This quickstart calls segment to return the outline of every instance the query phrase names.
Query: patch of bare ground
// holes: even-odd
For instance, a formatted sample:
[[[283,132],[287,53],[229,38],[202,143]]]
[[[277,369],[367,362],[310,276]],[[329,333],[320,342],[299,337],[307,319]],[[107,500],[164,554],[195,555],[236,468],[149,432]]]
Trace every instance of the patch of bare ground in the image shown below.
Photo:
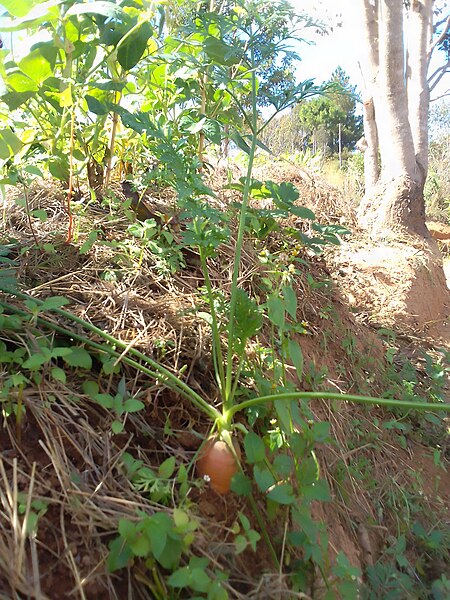
[[[343,243],[341,247],[333,253],[332,258],[335,273],[341,290],[346,293],[349,305],[358,312],[366,311],[375,321],[398,326],[406,326],[415,332],[440,325],[442,330],[443,343],[448,343],[444,330],[447,326],[450,310],[450,291],[447,286],[443,269],[442,257],[436,244],[416,239],[376,244],[359,234],[358,238]]]
[[[448,257],[443,259],[443,266],[445,275],[446,277],[447,285],[450,289],[450,257],[449,259]]]
[[[257,553],[235,554],[233,526],[240,509],[249,512],[246,500],[232,494],[221,498],[194,474],[195,454],[211,425],[200,412],[170,390],[123,364],[128,394],[145,402],[145,410],[128,416],[122,434],[112,435],[112,416],[84,393],[79,375],[69,371],[66,383],[54,380],[44,367],[42,381],[28,385],[22,398],[26,411],[23,422],[4,419],[0,437],[0,595],[55,600],[68,598],[84,600],[135,598],[153,599],[147,566],[140,560],[113,574],[106,569],[109,544],[117,535],[119,519],[137,520],[139,510],[148,515],[161,511],[172,512],[177,503],[171,492],[165,502],[156,502],[130,482],[121,459],[125,450],[155,472],[165,459],[175,455],[177,468],[183,464],[189,472],[189,492],[183,507],[199,524],[192,552],[209,558],[214,568],[230,573],[226,588],[230,598],[275,598],[287,591],[288,566],[283,573],[275,572],[267,547],[260,541]],[[129,221],[119,206],[115,215],[98,205],[78,213],[79,237],[76,244],[64,244],[60,231],[68,216],[54,204],[58,191],[49,186],[30,195],[33,208],[47,208],[50,218],[44,223],[32,220],[40,242],[54,244],[48,253],[35,248],[27,221],[18,209],[9,211],[8,236],[15,239],[12,257],[17,261],[16,275],[22,288],[39,298],[61,295],[69,299],[69,310],[163,363],[212,403],[218,400],[212,365],[209,328],[196,314],[203,304],[198,290],[204,283],[197,256],[184,252],[177,273],[163,276],[153,254],[143,250],[136,261],[125,242],[125,232]],[[351,564],[363,570],[377,560],[405,517],[401,497],[418,493],[425,526],[449,499],[449,474],[433,462],[431,449],[422,444],[420,421],[407,433],[382,426],[385,421],[402,419],[377,407],[367,408],[343,402],[318,402],[310,406],[315,420],[329,422],[334,443],[316,448],[322,475],[329,483],[332,501],[314,504],[313,515],[327,527],[330,563],[343,550]],[[299,336],[306,366],[300,388],[384,395],[391,392],[386,376],[386,348],[376,332],[382,314],[391,325],[389,310],[381,314],[382,304],[363,304],[371,289],[356,304],[349,303],[350,283],[359,285],[357,266],[342,276],[337,259],[311,257],[306,252],[295,282],[298,298],[298,321],[304,321],[306,334]],[[276,167],[263,178],[293,182],[300,191],[299,203],[311,207],[323,223],[354,222],[349,204],[331,187],[290,166],[285,172]],[[398,337],[399,353],[413,363],[419,378],[426,377],[419,353],[425,334],[413,326]],[[241,285],[258,293],[264,269],[258,262],[252,243],[245,244],[241,268]],[[212,284],[228,293],[234,238],[210,264]],[[279,515],[267,521],[269,537],[282,549],[287,523]],[[102,375],[100,363],[94,364],[91,376],[105,393],[117,389],[119,377]],[[32,536],[24,529],[18,508],[40,512],[37,528]],[[95,227],[102,242],[80,254],[79,248]],[[309,593],[319,600],[326,592],[317,573]],[[225,204],[233,198],[229,190],[216,200]],[[166,573],[156,566],[156,576],[163,581]],[[42,502],[27,509],[27,498]],[[430,353],[436,346],[435,340],[426,341]],[[10,375],[5,368],[0,374],[0,382]],[[64,326],[79,332],[78,326],[63,322]],[[403,280],[389,283],[392,292]],[[30,331],[25,343],[34,344]],[[373,285],[373,273],[367,273],[368,280]],[[260,509],[264,512],[264,499],[259,500]]]

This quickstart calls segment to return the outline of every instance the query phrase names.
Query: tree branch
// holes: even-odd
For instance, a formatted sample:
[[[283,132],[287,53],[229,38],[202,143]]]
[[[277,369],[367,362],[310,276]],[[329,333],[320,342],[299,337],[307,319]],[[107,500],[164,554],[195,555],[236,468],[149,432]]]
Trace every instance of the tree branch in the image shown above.
[[[429,88],[430,92],[435,88],[444,75],[449,69],[450,65],[450,59],[449,59],[446,64],[445,64],[441,66],[437,69],[435,71],[428,79]],[[434,81],[432,80],[436,77]]]
[[[373,85],[379,63],[378,23],[378,1],[372,2],[369,0],[363,0],[363,26],[365,34],[369,40],[368,47],[368,54],[366,58],[369,62],[370,81],[366,81],[366,85]]]
[[[450,96],[450,87],[447,91],[439,96],[435,97],[437,98],[430,99],[430,103],[433,102],[434,102],[448,96]]]
[[[431,45],[427,55],[428,61],[430,60],[432,53],[437,46],[443,41],[446,36],[446,35],[450,28],[450,15],[445,21],[445,25],[443,30],[439,36]]]
[[[441,25],[443,25],[447,20],[447,18],[446,17],[438,21],[434,24],[434,31],[437,31]]]

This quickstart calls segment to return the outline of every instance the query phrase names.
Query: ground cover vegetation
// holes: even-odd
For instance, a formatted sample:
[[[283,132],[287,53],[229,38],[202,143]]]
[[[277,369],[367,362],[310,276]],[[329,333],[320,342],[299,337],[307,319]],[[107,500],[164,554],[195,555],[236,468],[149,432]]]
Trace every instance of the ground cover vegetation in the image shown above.
[[[173,2],[162,5],[140,0],[108,2],[6,1],[1,31],[24,32],[33,40],[29,48],[0,49],[4,90],[1,107],[0,153],[4,207],[0,256],[0,340],[2,429],[0,433],[0,591],[2,597],[77,598],[327,598],[446,597],[449,545],[443,508],[448,497],[445,436],[448,384],[448,351],[386,328],[371,329],[347,309],[323,257],[351,233],[352,215],[348,202],[328,185],[290,165],[286,171],[258,164],[257,152],[272,152],[262,136],[283,109],[341,102],[348,82],[339,71],[340,85],[293,81],[291,40],[308,36],[308,26],[318,27],[305,14],[297,18],[287,2]],[[244,154],[243,168],[227,157],[238,150]],[[260,107],[272,108],[274,117],[261,121]]]
[[[438,221],[449,224],[450,222],[450,184],[448,174],[449,174],[450,158],[449,152],[450,144],[450,135],[449,118],[450,106],[448,102],[443,101],[432,106],[430,117],[431,138],[430,147],[429,170],[427,181],[425,187],[425,197],[427,210],[427,214],[431,218]]]

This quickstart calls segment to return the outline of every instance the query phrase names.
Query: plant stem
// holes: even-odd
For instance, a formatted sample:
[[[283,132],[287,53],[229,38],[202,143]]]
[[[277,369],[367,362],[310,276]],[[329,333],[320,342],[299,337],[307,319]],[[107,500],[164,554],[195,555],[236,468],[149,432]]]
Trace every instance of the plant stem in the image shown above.
[[[73,108],[71,119],[69,150],[69,185],[67,195],[67,209],[69,221],[67,234],[66,241],[67,244],[71,242],[73,237],[73,231],[74,227],[73,216],[72,212],[71,203],[73,192],[73,182],[74,172],[73,163],[74,141],[75,119],[75,108]]]
[[[215,373],[218,374],[220,391],[223,398],[225,388],[225,376],[222,351],[220,338],[218,321],[214,303],[214,297],[210,278],[206,260],[205,251],[204,247],[199,247],[199,250],[203,274],[208,295],[208,300],[210,308],[212,321],[211,325],[212,335],[212,350]]]
[[[79,324],[83,327],[98,335],[107,341],[114,348],[109,348],[92,341],[69,330],[62,328],[48,320],[40,316],[39,321],[54,330],[63,333],[68,336],[78,339],[84,343],[106,352],[113,356],[120,357],[119,353],[115,351],[115,346],[126,350],[136,358],[150,365],[153,370],[145,368],[136,361],[123,356],[122,361],[138,369],[156,379],[160,378],[164,379],[167,386],[177,391],[206,413],[210,417],[215,420],[222,418],[219,411],[198,394],[188,385],[170,371],[142,353],[133,348],[128,348],[128,345],[93,325],[74,315],[59,308],[53,308],[51,311]],[[24,316],[29,316],[29,313],[21,310],[9,304],[0,301],[0,305],[17,314]],[[32,300],[38,304],[42,305],[43,301],[20,292],[9,290],[9,292],[19,297]],[[3,288],[0,286],[1,291],[8,291]]]
[[[199,82],[201,94],[201,105],[200,109],[202,118],[206,116],[206,90],[208,71],[206,68],[206,72],[199,77]],[[203,129],[199,135],[198,154],[198,158],[201,165],[203,165],[204,157],[204,149],[205,135]]]
[[[266,524],[261,515],[256,502],[252,494],[251,496],[250,494],[249,499],[250,504],[259,526],[263,537],[273,561],[276,568],[278,571],[280,568],[280,564],[278,558],[267,530]]]
[[[106,169],[104,181],[104,190],[108,187],[110,180],[112,168],[112,164],[115,146],[115,142],[118,124],[119,115],[115,110],[112,119],[112,127],[110,137],[108,152],[109,152],[108,156]],[[121,92],[116,92],[115,95],[114,101],[117,106],[121,105],[120,104],[121,96]]]
[[[232,385],[233,373],[234,325],[234,321],[236,308],[238,280],[245,227],[245,222],[249,198],[252,172],[257,143],[256,130],[257,132],[257,106],[256,102],[257,88],[255,69],[255,63],[253,46],[250,49],[252,72],[251,70],[252,93],[252,122],[251,126],[252,134],[252,139],[245,183],[243,192],[235,254],[231,290],[227,357],[225,391],[223,398],[223,408],[225,413],[232,407],[233,401]]]
[[[227,413],[227,419],[231,420],[236,413],[250,407],[265,403],[288,400],[298,400],[302,399],[311,400],[317,399],[330,400],[337,400],[363,404],[376,405],[395,408],[404,408],[414,410],[439,411],[443,410],[450,413],[450,404],[444,404],[420,402],[415,402],[399,400],[378,398],[367,396],[362,396],[330,392],[288,392],[285,393],[263,396],[251,399],[245,401],[230,407]]]
[[[27,187],[25,183],[22,184],[23,188],[25,200],[27,218],[31,233],[35,242],[36,246],[39,247],[39,242],[36,235],[31,218],[31,215],[29,202],[28,191]]]
[[[241,373],[243,366],[244,368],[245,361],[245,357],[241,356],[239,360],[239,363],[236,370],[235,375],[231,396],[233,398],[235,397],[236,391],[238,386]]]

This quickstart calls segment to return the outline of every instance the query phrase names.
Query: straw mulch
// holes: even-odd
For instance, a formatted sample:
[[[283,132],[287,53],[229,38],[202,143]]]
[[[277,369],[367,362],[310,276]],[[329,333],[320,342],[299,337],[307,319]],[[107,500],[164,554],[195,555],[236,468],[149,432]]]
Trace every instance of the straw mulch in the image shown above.
[[[165,572],[157,566],[154,576],[140,560],[116,573],[108,573],[106,562],[110,542],[116,537],[119,519],[139,520],[138,509],[150,515],[159,510],[171,513],[179,504],[176,485],[164,502],[156,502],[130,482],[122,458],[125,451],[155,471],[166,458],[175,455],[177,466],[186,465],[191,486],[182,507],[198,523],[192,553],[209,558],[211,568],[230,573],[224,585],[231,598],[274,598],[287,591],[285,577],[274,572],[269,556],[261,542],[256,555],[249,550],[235,556],[232,527],[240,510],[250,513],[244,500],[235,496],[218,497],[194,473],[195,454],[211,425],[190,403],[124,364],[120,375],[105,376],[96,362],[90,375],[104,393],[115,393],[121,375],[125,378],[128,395],[145,402],[145,410],[126,417],[124,433],[113,435],[111,431],[113,416],[83,393],[83,374],[67,369],[67,382],[54,381],[44,366],[41,380],[26,386],[21,399],[26,411],[22,421],[4,417],[0,440],[0,599],[27,597],[52,600],[61,598],[92,599],[154,598],[155,581],[164,582]],[[55,184],[43,183],[29,191],[29,209],[45,209],[49,217],[44,223],[32,217],[33,233],[23,209],[10,204],[5,213],[4,238],[11,242],[17,278],[21,288],[38,297],[65,296],[70,302],[67,309],[157,360],[176,373],[184,372],[185,381],[211,403],[219,402],[210,353],[210,327],[197,315],[205,306],[202,294],[203,278],[195,252],[182,250],[179,272],[170,274],[157,256],[134,241],[137,250],[127,242],[129,219],[119,204],[126,200],[117,188],[115,208],[95,202],[87,208],[75,202],[77,242],[64,244],[64,232],[67,225],[64,194]],[[355,351],[364,354],[374,371],[384,352],[374,336],[352,316],[331,283],[325,261],[303,255],[309,263],[296,277],[299,305],[298,319],[305,321],[308,332],[301,340],[307,371],[318,374],[323,365],[329,369],[319,385],[343,391],[355,389],[364,382],[342,349],[342,339],[351,333],[357,339]],[[317,518],[328,524],[331,557],[343,548],[353,564],[362,567],[373,559],[380,541],[380,530],[367,531],[364,523],[377,520],[372,496],[348,469],[347,504],[339,494],[324,512],[317,506]],[[316,419],[329,421],[338,446],[318,448],[318,457],[331,488],[337,489],[333,468],[340,460],[345,466],[355,451],[347,434],[357,416],[363,428],[373,432],[373,414],[343,403],[337,411],[324,402],[313,407]],[[375,451],[367,446],[355,452],[378,465],[380,479],[388,477],[401,465],[402,481],[409,482],[411,452],[394,448],[387,435],[381,443],[383,460],[376,463]],[[302,195],[300,202],[333,215],[329,222],[340,222],[342,199],[324,184],[298,182]],[[230,241],[210,263],[212,283],[227,297],[231,275],[235,236],[233,227]],[[257,293],[265,272],[257,258],[258,249],[248,240],[244,247],[239,285]],[[36,347],[36,330],[32,326],[18,335],[3,332],[1,339],[12,346]],[[282,543],[286,523],[268,522],[269,535]],[[92,230],[98,231],[98,242],[83,254],[80,249]],[[270,248],[284,261],[279,237],[274,236]],[[32,513],[38,516],[35,529],[28,532],[23,524]],[[212,201],[224,205],[233,198],[229,191]],[[33,246],[34,237],[48,248],[46,254]],[[311,287],[308,275],[316,281],[329,280],[324,286]],[[64,327],[80,334],[80,326],[64,322]],[[157,200],[174,213],[167,196]],[[0,382],[9,376],[8,365],[3,365]],[[374,374],[371,390],[383,385]],[[8,296],[8,302],[21,303]]]

